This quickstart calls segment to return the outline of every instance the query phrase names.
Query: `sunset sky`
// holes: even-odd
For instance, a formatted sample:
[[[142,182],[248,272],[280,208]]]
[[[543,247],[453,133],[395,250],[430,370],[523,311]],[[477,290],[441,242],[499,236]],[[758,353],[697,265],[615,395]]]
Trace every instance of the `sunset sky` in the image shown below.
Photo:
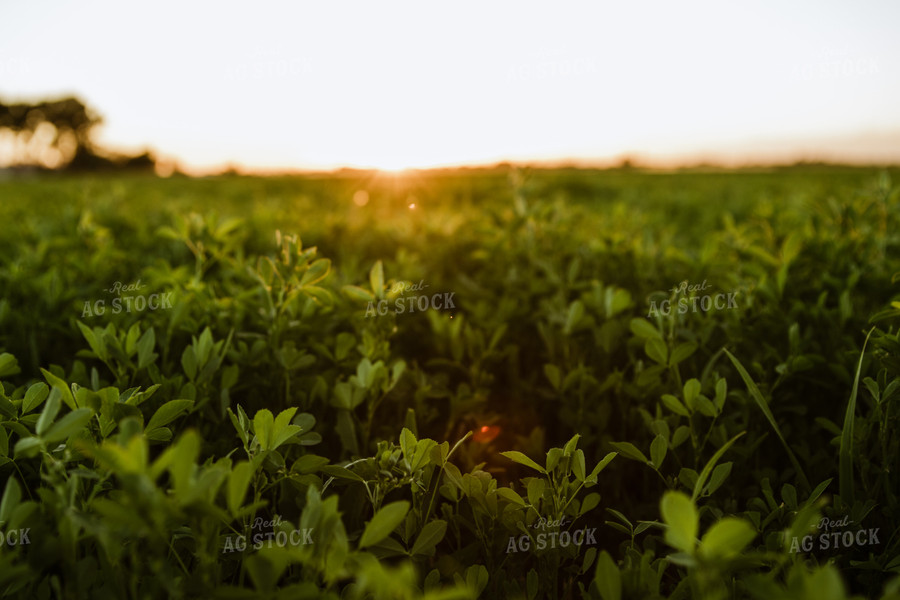
[[[105,117],[100,142],[126,151],[149,147],[193,170],[214,169],[231,162],[252,169],[329,168],[344,166],[396,168],[516,160],[610,161],[627,154],[655,162],[703,160],[724,162],[807,159],[900,162],[900,3],[895,1],[823,2],[759,2],[740,7],[720,2],[316,2],[157,2],[146,5],[90,0],[83,2],[0,2],[0,98],[6,102],[75,94]]]

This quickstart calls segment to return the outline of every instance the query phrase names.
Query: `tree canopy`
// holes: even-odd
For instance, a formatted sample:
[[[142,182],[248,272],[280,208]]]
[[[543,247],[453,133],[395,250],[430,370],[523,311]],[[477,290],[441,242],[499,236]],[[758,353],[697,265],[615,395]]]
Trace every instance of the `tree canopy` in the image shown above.
[[[5,103],[0,100],[0,133],[7,132],[12,144],[13,166],[30,166],[48,169],[92,170],[126,168],[152,169],[156,162],[149,152],[135,156],[124,156],[102,150],[92,140],[94,129],[103,119],[76,97],[67,97],[62,99],[41,101],[34,103]]]

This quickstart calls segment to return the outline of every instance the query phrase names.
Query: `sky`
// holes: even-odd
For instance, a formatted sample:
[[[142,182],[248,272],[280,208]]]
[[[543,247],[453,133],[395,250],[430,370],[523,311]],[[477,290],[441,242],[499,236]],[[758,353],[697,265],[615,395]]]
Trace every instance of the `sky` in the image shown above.
[[[105,118],[97,141],[126,152],[147,148],[191,171],[215,170],[229,163],[251,170],[326,169],[348,166],[392,169],[512,161],[557,161],[598,164],[628,156],[650,163],[718,162],[724,164],[817,159],[900,163],[900,1],[764,1],[742,4],[709,1],[475,2],[302,2],[160,1],[141,4],[96,0],[78,2],[0,0],[0,99],[9,102],[76,94]]]

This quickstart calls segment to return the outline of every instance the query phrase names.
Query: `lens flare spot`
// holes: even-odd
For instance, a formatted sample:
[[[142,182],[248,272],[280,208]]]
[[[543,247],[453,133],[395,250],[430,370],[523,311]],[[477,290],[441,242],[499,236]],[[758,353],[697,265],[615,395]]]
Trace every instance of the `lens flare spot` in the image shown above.
[[[366,205],[369,201],[369,193],[365,190],[357,190],[353,196],[353,200],[354,204],[361,207]]]
[[[475,432],[473,436],[473,440],[479,443],[486,444],[492,441],[500,434],[501,428],[498,426],[494,426],[484,425]]]

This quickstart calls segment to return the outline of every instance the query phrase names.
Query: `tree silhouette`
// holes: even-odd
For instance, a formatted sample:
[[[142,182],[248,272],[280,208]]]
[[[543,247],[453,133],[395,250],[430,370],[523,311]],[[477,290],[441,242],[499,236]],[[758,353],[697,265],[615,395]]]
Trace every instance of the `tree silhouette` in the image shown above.
[[[73,170],[138,169],[152,169],[156,162],[148,152],[137,156],[118,156],[98,149],[92,141],[92,131],[103,120],[76,97],[68,97],[60,99],[34,103],[0,104],[0,131],[6,130],[12,133],[17,156],[16,164],[48,168],[63,168]]]

